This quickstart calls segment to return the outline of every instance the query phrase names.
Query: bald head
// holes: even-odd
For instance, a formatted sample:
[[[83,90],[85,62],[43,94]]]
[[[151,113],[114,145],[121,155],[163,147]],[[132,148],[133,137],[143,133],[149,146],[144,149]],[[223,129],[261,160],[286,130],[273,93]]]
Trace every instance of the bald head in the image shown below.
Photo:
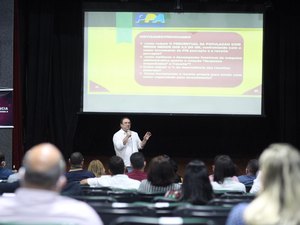
[[[23,168],[25,169],[25,173],[23,179],[23,184],[26,186],[33,186],[38,188],[51,189],[55,186],[57,182],[60,177],[65,171],[65,163],[63,157],[61,153],[57,147],[50,143],[43,143],[35,146],[28,150],[24,157],[23,164]]]

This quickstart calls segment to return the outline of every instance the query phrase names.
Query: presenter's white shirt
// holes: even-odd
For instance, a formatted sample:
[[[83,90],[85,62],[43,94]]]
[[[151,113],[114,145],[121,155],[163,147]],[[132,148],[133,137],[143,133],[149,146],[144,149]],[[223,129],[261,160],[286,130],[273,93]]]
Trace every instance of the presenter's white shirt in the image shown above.
[[[116,175],[111,176],[109,175],[102,175],[101,177],[97,178],[89,178],[87,179],[87,183],[92,187],[108,187],[122,189],[138,189],[140,185],[140,181],[129,178],[126,174],[118,174]]]
[[[131,166],[130,159],[131,154],[135,152],[138,152],[138,149],[141,149],[141,141],[137,133],[138,132],[131,131],[131,136],[128,140],[128,141],[124,146],[123,141],[124,137],[125,139],[126,133],[124,130],[121,129],[113,135],[113,143],[116,154],[118,156],[122,158],[126,167],[129,166]]]

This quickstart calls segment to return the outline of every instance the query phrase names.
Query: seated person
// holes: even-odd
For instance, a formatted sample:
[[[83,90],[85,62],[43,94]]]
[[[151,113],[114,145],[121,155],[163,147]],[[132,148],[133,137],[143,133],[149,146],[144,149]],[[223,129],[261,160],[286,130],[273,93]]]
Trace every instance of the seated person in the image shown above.
[[[70,168],[68,172],[65,173],[65,175],[67,179],[67,183],[75,182],[79,182],[84,179],[88,178],[95,177],[95,176],[92,172],[88,171],[83,168],[84,164],[84,160],[83,155],[79,152],[76,152],[72,153],[69,159]]]
[[[13,172],[12,170],[5,167],[6,165],[5,156],[1,151],[0,154],[0,180],[7,180],[10,175],[14,173]]]
[[[142,181],[138,189],[138,191],[146,193],[165,193],[170,190],[180,190],[181,186],[179,183],[175,183],[176,175],[174,171],[174,169],[171,163],[170,162],[169,157],[165,157],[164,155],[160,155],[153,158],[152,159],[149,166],[147,179]]]
[[[135,180],[128,177],[125,173],[125,166],[124,162],[122,158],[118,156],[113,156],[109,159],[108,166],[108,172],[112,175],[102,175],[101,177],[97,178],[91,178],[85,179],[80,182],[83,186],[87,184],[92,187],[107,187],[121,189],[138,189],[139,185],[140,185],[140,181]]]
[[[145,179],[147,179],[147,173],[145,172],[144,171],[146,164],[146,162],[144,156],[142,152],[134,152],[130,157],[131,167],[132,165],[133,170],[127,174],[129,178],[141,181]]]
[[[299,189],[300,185],[300,157],[299,150],[289,144],[281,143],[271,145],[266,149],[263,152],[259,158],[259,162],[261,183],[261,188],[255,199],[250,203],[241,203],[235,206],[230,213],[227,220],[227,225],[296,225],[300,224],[299,204],[300,200],[300,193]]]
[[[176,177],[174,182],[177,183],[182,183],[183,179],[178,173],[178,163],[172,158],[167,155],[163,155],[168,158],[169,158],[171,164],[174,170],[175,174]]]
[[[164,197],[179,199],[177,200],[188,202],[192,204],[203,205],[207,204],[213,197],[213,190],[210,181],[208,177],[208,172],[206,166],[203,161],[197,160],[193,160],[188,163],[185,169],[182,186],[180,191],[168,191]]]
[[[88,224],[99,225],[103,224],[99,216],[94,209],[85,202],[76,200],[68,197],[60,196],[60,192],[66,182],[66,179],[64,175],[65,169],[65,162],[61,153],[55,146],[49,143],[43,143],[35,146],[26,152],[23,161],[23,167],[19,169],[20,177],[20,183],[21,187],[16,190],[14,197],[0,197],[0,213],[1,223],[6,224],[71,224],[84,225]]]
[[[247,173],[244,175],[238,176],[238,178],[239,182],[240,182],[247,186],[251,186],[252,185],[254,180],[256,177],[258,169],[258,160],[256,159],[250,159],[248,163],[245,172]]]
[[[253,185],[252,185],[250,190],[249,193],[253,194],[257,194],[261,188],[261,180],[260,175],[261,177],[261,172],[260,169],[257,173],[257,176],[255,180],[254,178]]]
[[[214,181],[212,182],[211,183],[214,191],[237,191],[246,192],[246,188],[245,185],[237,181],[233,178],[236,174],[236,170],[235,165],[231,159],[228,155],[221,155],[217,157],[215,164],[214,173],[213,177]]]
[[[93,160],[89,163],[88,167],[88,171],[92,172],[95,176],[96,177],[102,177],[100,176],[105,175],[105,169],[101,161],[99,160]]]
[[[216,155],[218,156],[215,156],[214,160],[214,164],[212,166],[212,170],[214,174],[214,172],[215,164],[217,160],[217,158],[221,155]],[[210,181],[213,182],[214,180],[214,176],[215,175],[211,174],[209,176]],[[238,177],[236,176],[231,177],[234,178],[232,179],[239,182]]]

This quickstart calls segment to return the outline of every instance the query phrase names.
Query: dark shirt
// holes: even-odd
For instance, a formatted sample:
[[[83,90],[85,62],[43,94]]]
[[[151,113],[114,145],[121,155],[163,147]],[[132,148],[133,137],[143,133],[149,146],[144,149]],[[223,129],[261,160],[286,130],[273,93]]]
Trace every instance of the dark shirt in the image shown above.
[[[240,175],[242,176],[238,176],[238,178],[239,182],[244,184],[245,185],[251,185],[253,184],[253,180],[257,177],[253,175]]]
[[[95,176],[92,172],[85,170],[78,170],[74,171],[70,171],[66,173],[65,174],[65,175],[67,179],[67,183],[68,183],[76,181],[80,181],[84,179],[91,178],[95,177]]]
[[[128,173],[127,174],[129,178],[134,179],[140,181],[145,180],[143,179],[147,179],[147,173],[139,170],[133,169],[132,172]]]
[[[10,176],[9,175],[13,174],[13,171],[10,169],[4,168],[0,168],[0,180],[8,180],[6,179]]]

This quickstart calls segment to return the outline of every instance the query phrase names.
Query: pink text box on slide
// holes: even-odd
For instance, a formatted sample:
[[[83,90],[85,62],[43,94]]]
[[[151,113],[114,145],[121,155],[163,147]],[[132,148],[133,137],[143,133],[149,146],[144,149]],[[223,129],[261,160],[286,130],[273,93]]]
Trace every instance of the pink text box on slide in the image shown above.
[[[243,59],[244,45],[243,38],[238,34],[234,32],[142,32],[136,37],[135,44],[135,78],[138,83],[145,86],[179,86],[186,87],[190,86],[209,87],[234,87],[239,85],[243,79]]]

